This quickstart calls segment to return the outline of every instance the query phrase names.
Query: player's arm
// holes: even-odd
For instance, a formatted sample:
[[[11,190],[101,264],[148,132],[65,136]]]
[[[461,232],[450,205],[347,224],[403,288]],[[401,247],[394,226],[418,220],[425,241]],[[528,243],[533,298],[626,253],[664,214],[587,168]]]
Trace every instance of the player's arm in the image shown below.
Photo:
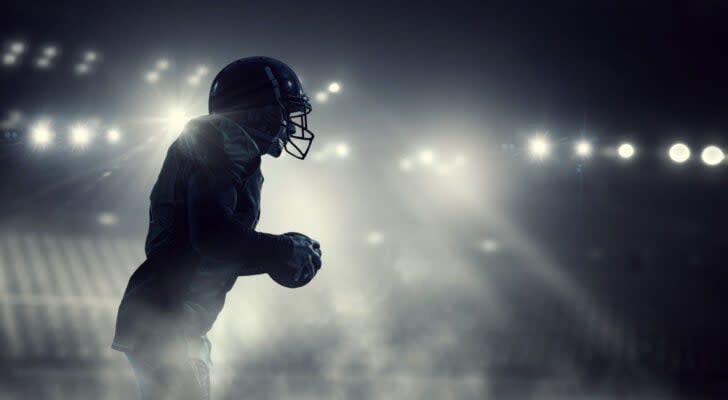
[[[234,220],[232,216],[237,204],[237,192],[232,182],[226,178],[213,176],[197,171],[191,177],[188,183],[187,203],[190,237],[192,244],[201,256],[232,262],[245,267],[257,266],[265,273],[268,266],[286,263],[292,258],[294,241],[285,235],[275,235],[256,231],[250,227],[246,227]]]

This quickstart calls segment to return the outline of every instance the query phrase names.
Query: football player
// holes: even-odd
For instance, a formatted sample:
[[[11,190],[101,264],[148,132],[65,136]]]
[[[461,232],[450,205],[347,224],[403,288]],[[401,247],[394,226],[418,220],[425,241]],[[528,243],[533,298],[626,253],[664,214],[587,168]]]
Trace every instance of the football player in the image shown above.
[[[118,310],[115,334],[112,347],[125,353],[135,374],[140,399],[208,399],[210,395],[210,343],[206,335],[224,305],[225,297],[238,276],[265,273],[283,267],[291,272],[291,280],[300,286],[311,280],[321,266],[321,251],[319,243],[305,235],[293,232],[277,235],[256,231],[260,210],[260,193],[263,179],[260,168],[262,155],[279,157],[284,150],[296,158],[305,159],[315,135],[308,129],[307,118],[312,108],[294,71],[281,61],[266,57],[251,57],[238,60],[225,67],[213,80],[209,97],[209,114],[189,121],[181,134],[170,147],[150,196],[150,220],[145,246],[146,259],[131,276]]]

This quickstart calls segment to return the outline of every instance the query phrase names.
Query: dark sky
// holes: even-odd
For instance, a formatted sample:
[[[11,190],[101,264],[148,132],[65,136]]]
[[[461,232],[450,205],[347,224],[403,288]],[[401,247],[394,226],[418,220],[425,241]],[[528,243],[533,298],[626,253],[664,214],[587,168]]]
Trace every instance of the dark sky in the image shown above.
[[[722,47],[728,32],[724,22],[728,8],[717,1],[679,5],[588,3],[538,5],[509,2],[497,4],[446,2],[397,3],[383,2],[280,3],[254,2],[202,2],[77,4],[25,2],[4,13],[3,32],[38,41],[54,40],[103,48],[107,64],[129,69],[136,58],[164,52],[223,61],[249,54],[270,54],[284,58],[315,77],[336,74],[356,77],[351,83],[371,100],[360,105],[362,113],[376,114],[394,105],[404,117],[421,115],[423,110],[446,107],[521,120],[528,124],[550,124],[573,128],[581,125],[585,111],[591,124],[602,131],[641,130],[646,135],[658,135],[667,129],[684,129],[699,134],[721,126],[728,101],[724,95],[728,63]]]

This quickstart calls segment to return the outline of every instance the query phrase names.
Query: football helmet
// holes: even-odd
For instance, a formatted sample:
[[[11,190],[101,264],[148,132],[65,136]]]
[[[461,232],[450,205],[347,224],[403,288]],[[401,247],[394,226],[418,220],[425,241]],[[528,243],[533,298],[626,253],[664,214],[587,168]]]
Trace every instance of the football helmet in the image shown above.
[[[286,152],[298,159],[305,159],[315,136],[308,128],[307,116],[311,112],[312,107],[308,97],[303,90],[299,79],[293,70],[283,62],[269,57],[258,56],[239,59],[229,64],[218,73],[211,85],[208,108],[210,113],[229,113],[274,105],[281,107],[283,117],[279,133],[284,132]],[[270,144],[279,138],[279,134],[273,132],[258,139]]]

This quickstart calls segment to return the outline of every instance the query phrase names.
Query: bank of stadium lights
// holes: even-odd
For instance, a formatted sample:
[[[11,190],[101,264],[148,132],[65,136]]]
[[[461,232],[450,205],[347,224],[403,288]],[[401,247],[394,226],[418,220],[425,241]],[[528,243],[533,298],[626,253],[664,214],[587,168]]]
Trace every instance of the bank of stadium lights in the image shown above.
[[[193,73],[187,77],[187,83],[192,86],[198,86],[204,76],[206,76],[209,72],[209,68],[203,65],[196,67]]]
[[[528,145],[528,149],[530,154],[532,158],[539,160],[543,160],[549,156],[551,147],[550,143],[547,138],[545,134],[538,134],[530,139]]]
[[[625,160],[630,159],[634,156],[636,151],[634,145],[625,142],[620,144],[617,149],[617,153],[620,158],[625,159]]]
[[[343,142],[331,142],[322,147],[321,150],[317,151],[312,154],[313,160],[319,162],[326,161],[330,159],[348,159],[351,153],[351,148],[348,143],[341,141]]]
[[[725,158],[724,152],[718,147],[713,145],[708,145],[710,146],[705,147],[701,153],[701,158],[704,163],[709,166],[716,166],[723,162]]]
[[[20,41],[13,41],[7,45],[6,51],[3,55],[2,62],[4,66],[8,67],[16,65],[20,60],[21,55],[25,52],[26,46],[24,42]]]
[[[100,61],[100,56],[98,52],[94,50],[87,50],[82,53],[81,61],[77,63],[74,67],[74,71],[78,76],[86,75],[93,71],[93,67]]]
[[[158,82],[161,78],[164,72],[170,69],[171,63],[169,59],[165,58],[159,58],[155,63],[153,68],[144,73],[144,79],[147,83],[154,84]],[[188,83],[193,84],[190,81],[188,78]]]
[[[32,125],[30,129],[30,133],[31,143],[34,147],[39,149],[43,149],[50,145],[55,135],[52,129],[50,121],[45,120],[41,120]]]
[[[52,60],[60,53],[57,47],[53,45],[48,45],[41,49],[39,57],[35,61],[35,66],[40,69],[47,69],[53,66]]]
[[[330,82],[327,87],[326,90],[322,90],[315,93],[314,98],[318,103],[325,103],[329,100],[330,94],[338,94],[341,90],[341,84],[338,82]]]

